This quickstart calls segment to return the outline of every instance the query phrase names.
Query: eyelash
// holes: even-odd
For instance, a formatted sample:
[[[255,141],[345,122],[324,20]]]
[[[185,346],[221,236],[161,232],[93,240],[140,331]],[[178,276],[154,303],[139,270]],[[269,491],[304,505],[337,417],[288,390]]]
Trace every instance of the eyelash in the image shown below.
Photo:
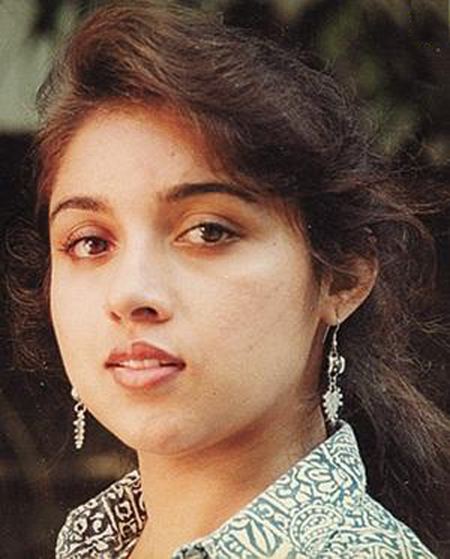
[[[85,236],[81,236],[77,238],[72,238],[67,240],[62,246],[60,250],[61,252],[66,253],[77,258],[73,252],[77,245],[83,241],[93,241],[91,240],[100,241],[105,243],[109,243],[106,240],[96,235],[87,235]],[[78,257],[81,258],[88,258],[86,257]],[[94,257],[98,255],[94,255]]]
[[[178,238],[182,237],[194,231],[202,231],[203,234],[207,228],[215,229],[220,232],[221,237],[221,241],[216,241],[209,242],[204,240],[204,243],[196,243],[199,245],[203,244],[206,248],[209,244],[209,246],[213,246],[230,242],[231,240],[239,238],[239,234],[230,228],[225,226],[220,223],[212,221],[206,221],[198,224],[190,228],[180,236]],[[223,236],[227,237],[223,240]]]
[[[209,242],[204,240],[203,243],[190,243],[190,244],[198,247],[207,249],[207,248],[224,244],[227,244],[233,240],[240,238],[240,235],[236,232],[220,223],[211,221],[204,221],[190,228],[177,238],[178,239],[185,236],[190,233],[197,230],[201,231],[204,235],[206,228],[215,228],[220,234],[222,239],[222,236],[226,236],[225,240],[221,240]],[[73,252],[77,245],[83,241],[100,241],[106,244],[110,242],[97,235],[80,235],[79,237],[69,238],[62,246],[60,250],[65,253],[70,254],[76,258]],[[100,256],[104,254],[104,251],[98,255],[93,255],[92,257]],[[89,256],[85,256],[78,258],[82,259],[91,257]]]

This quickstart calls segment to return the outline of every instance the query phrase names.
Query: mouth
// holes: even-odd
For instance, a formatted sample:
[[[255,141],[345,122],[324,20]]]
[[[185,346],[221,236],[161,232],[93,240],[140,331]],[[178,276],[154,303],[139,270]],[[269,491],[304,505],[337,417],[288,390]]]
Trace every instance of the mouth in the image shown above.
[[[138,371],[140,370],[153,369],[163,367],[172,366],[176,366],[176,363],[166,362],[167,363],[152,359],[137,360],[135,359],[130,359],[110,365],[110,366],[115,367],[120,367],[134,370]]]
[[[120,348],[113,350],[105,364],[106,368],[110,370],[114,379],[120,386],[131,389],[147,389],[157,386],[175,379],[185,367],[184,361],[155,346],[142,341],[129,344],[128,348]]]

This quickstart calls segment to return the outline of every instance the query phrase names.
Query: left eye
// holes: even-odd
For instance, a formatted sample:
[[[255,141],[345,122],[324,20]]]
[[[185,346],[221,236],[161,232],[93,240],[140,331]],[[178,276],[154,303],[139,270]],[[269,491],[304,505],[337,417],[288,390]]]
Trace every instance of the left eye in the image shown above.
[[[203,245],[207,244],[211,245],[229,241],[238,237],[237,233],[226,227],[218,223],[212,222],[207,222],[196,225],[179,237],[180,240],[187,240],[189,243],[197,245]]]

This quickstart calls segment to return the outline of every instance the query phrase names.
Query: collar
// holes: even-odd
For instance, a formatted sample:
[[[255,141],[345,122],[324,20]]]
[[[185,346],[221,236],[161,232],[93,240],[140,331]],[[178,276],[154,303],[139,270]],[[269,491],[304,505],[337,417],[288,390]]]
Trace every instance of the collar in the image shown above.
[[[343,523],[346,512],[359,504],[364,497],[366,486],[366,474],[360,455],[355,435],[349,424],[341,421],[333,434],[293,466],[247,505],[209,535],[183,546],[174,553],[173,559],[180,559],[188,557],[286,557],[294,549],[298,556],[316,556],[325,546],[337,528]],[[144,503],[139,473],[135,470],[71,513],[58,538],[56,559],[68,557],[63,551],[70,548],[72,557],[101,557],[105,559],[125,559],[132,550],[147,519]]]

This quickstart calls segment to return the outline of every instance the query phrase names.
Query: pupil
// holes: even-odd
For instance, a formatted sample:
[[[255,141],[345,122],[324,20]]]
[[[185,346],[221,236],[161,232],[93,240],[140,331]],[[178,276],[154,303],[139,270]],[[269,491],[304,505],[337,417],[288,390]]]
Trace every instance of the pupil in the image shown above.
[[[202,226],[202,235],[204,240],[208,242],[214,242],[220,240],[222,236],[223,232],[221,227],[214,224],[207,224]]]
[[[86,241],[88,251],[92,253],[93,252],[99,252],[105,249],[105,241],[104,241],[100,239],[92,238],[91,238]]]

